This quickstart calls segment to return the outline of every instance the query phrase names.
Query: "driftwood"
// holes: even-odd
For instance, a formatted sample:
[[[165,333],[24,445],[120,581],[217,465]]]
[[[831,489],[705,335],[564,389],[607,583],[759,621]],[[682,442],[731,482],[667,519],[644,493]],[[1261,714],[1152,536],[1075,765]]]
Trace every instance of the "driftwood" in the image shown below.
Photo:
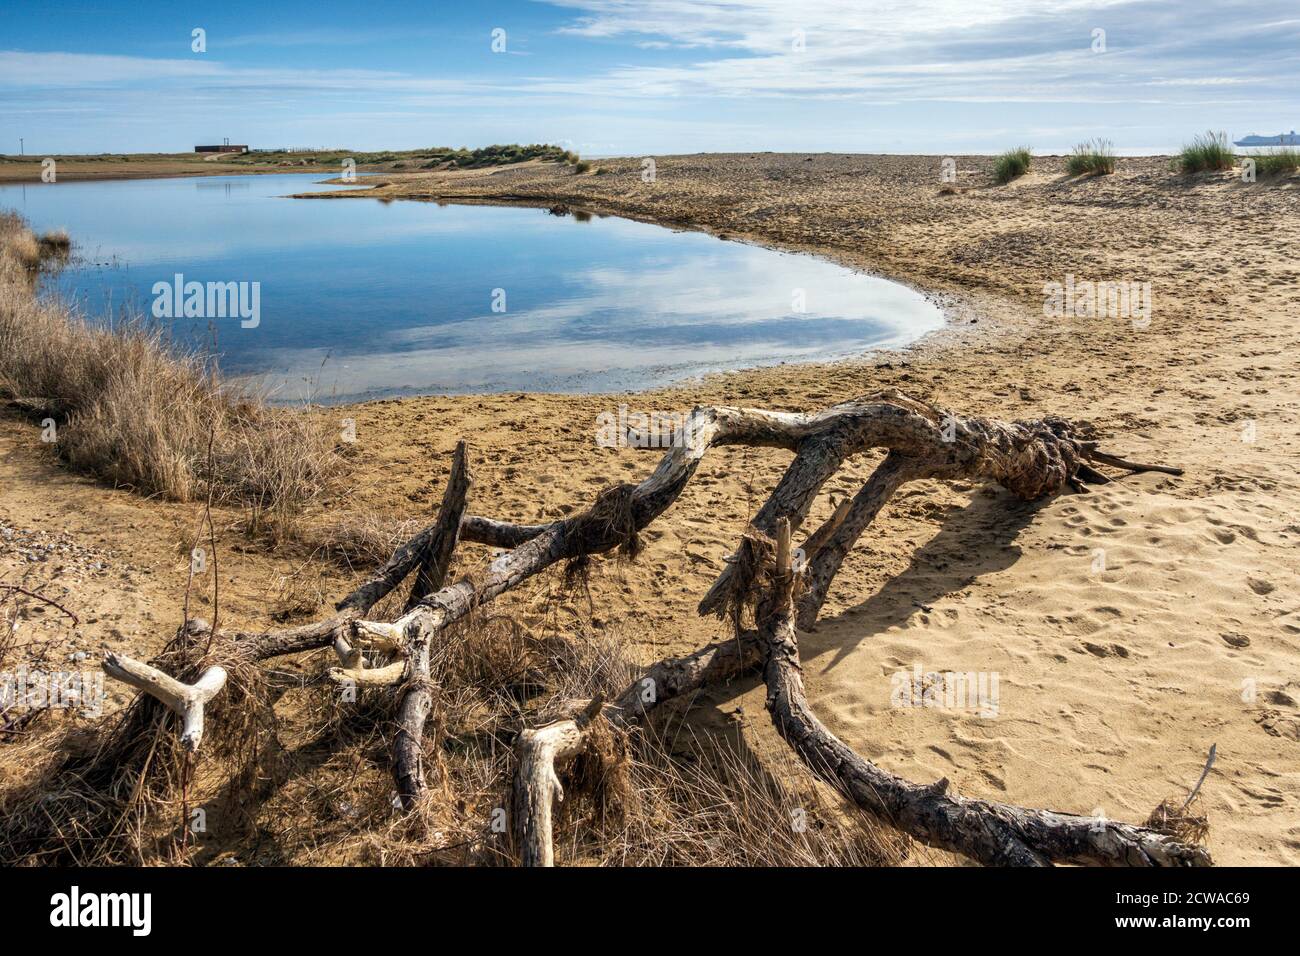
[[[700,606],[700,612],[734,616],[737,636],[681,658],[660,661],[612,701],[574,701],[568,717],[518,734],[511,830],[523,864],[551,864],[551,812],[563,793],[559,772],[582,751],[599,721],[630,730],[663,703],[738,674],[761,670],[775,727],[814,773],[870,814],[924,842],[988,864],[1045,865],[1056,863],[1151,866],[1209,864],[1208,853],[1155,829],[963,798],[948,793],[948,782],[914,785],[872,765],[830,734],[812,713],[803,691],[795,627],[813,625],[839,569],[860,536],[901,485],[919,478],[993,481],[1028,501],[1110,480],[1093,465],[1179,474],[1178,468],[1139,464],[1105,453],[1067,421],[1054,418],[1015,423],[956,415],[894,393],[886,392],[810,414],[724,407],[699,407],[688,416],[652,474],[639,483],[608,487],[581,515],[543,524],[521,525],[465,514],[470,484],[466,447],[458,445],[438,520],[396,550],[387,564],[336,605],[337,614],[320,622],[284,631],[222,634],[248,659],[261,660],[333,645],[342,666],[329,670],[332,678],[395,688],[400,700],[392,766],[403,808],[415,807],[425,790],[424,728],[432,697],[428,660],[439,633],[555,563],[618,549],[635,556],[639,532],[672,505],[709,449],[722,444],[782,448],[795,456]],[[791,541],[826,483],[849,457],[882,448],[887,454],[867,482],[795,550]],[[508,549],[478,574],[443,583],[458,539]],[[408,577],[415,579],[403,613],[394,621],[366,620],[371,609]],[[746,608],[753,608],[754,626],[740,624]]]
[[[712,684],[721,683],[755,668],[762,659],[756,633],[751,631],[731,640],[711,644],[688,656],[657,662],[608,704],[600,699],[570,702],[570,709],[578,711],[574,717],[554,721],[536,729],[523,729],[516,744],[516,772],[513,787],[513,835],[522,866],[553,866],[551,827],[552,802],[564,799],[557,769],[584,751],[596,721],[604,721],[624,731],[635,727],[659,706]]]
[[[199,748],[204,731],[204,707],[226,684],[228,673],[222,666],[213,666],[205,670],[193,685],[184,684],[159,669],[125,656],[109,652],[101,665],[107,675],[135,687],[159,700],[181,718],[180,740],[187,751],[194,752]]]
[[[424,727],[432,705],[433,690],[430,679],[430,649],[428,639],[422,632],[411,637],[409,652],[410,672],[400,706],[393,746],[393,769],[399,797],[405,809],[410,809],[424,793]],[[471,483],[464,441],[458,444],[437,521],[415,574],[415,583],[407,606],[413,607],[442,585],[450,566],[452,554],[456,545]]]
[[[596,698],[577,717],[554,722],[538,729],[521,730],[516,747],[517,762],[513,788],[512,813],[521,865],[549,867],[553,865],[552,812],[553,803],[564,800],[564,790],[556,770],[557,764],[573,759],[585,748],[589,725],[599,712],[603,702]]]

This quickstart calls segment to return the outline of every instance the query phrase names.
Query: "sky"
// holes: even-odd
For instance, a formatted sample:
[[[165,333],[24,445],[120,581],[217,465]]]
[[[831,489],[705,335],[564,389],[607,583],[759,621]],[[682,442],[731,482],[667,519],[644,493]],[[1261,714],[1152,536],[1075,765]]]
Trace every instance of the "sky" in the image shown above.
[[[1199,131],[1224,130],[1233,138],[1300,129],[1300,0],[715,0],[383,0],[189,3],[4,0],[0,26],[0,153],[32,154],[179,151],[225,139],[259,148],[320,146],[365,150],[551,141],[592,156],[728,151],[989,153],[1024,144],[1039,152],[1065,152],[1077,142],[1101,135],[1123,153],[1172,152]]]

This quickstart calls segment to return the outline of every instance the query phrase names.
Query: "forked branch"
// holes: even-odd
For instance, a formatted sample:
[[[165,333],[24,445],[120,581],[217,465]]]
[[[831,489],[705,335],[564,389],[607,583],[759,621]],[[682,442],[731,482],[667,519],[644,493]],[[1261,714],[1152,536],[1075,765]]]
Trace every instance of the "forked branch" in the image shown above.
[[[405,809],[411,809],[423,795],[426,787],[424,753],[424,729],[432,704],[433,687],[430,678],[430,652],[429,635],[415,630],[410,639],[409,655],[410,673],[401,701],[393,744],[392,766],[399,798]],[[472,479],[468,465],[466,444],[462,441],[457,446],[439,514],[432,536],[415,574],[415,583],[407,606],[416,606],[427,594],[440,588],[449,569],[467,504]]]
[[[191,753],[196,752],[202,740],[204,729],[204,707],[224,686],[227,680],[227,671],[221,666],[208,667],[193,685],[184,684],[157,668],[126,656],[108,652],[101,665],[107,675],[132,686],[156,698],[181,718],[181,744]]]

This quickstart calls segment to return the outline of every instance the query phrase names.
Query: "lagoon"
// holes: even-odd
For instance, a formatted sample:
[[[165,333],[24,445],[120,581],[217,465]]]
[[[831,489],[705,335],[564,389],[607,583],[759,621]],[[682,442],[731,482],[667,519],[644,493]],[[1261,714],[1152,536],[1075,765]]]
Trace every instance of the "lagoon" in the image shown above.
[[[711,372],[793,361],[831,360],[907,343],[944,324],[942,310],[908,287],[819,259],[613,217],[549,214],[545,209],[356,199],[324,201],[287,198],[290,193],[348,188],[322,185],[318,173],[0,185],[0,205],[23,213],[38,231],[65,227],[73,238],[75,260],[47,285],[99,322],[137,313],[163,325],[181,346],[214,352],[224,373],[247,379],[279,401],[350,401],[390,395],[505,391],[602,392],[653,387]],[[181,305],[177,275],[186,283],[239,283],[248,303],[255,285],[259,316],[160,313],[160,296]]]

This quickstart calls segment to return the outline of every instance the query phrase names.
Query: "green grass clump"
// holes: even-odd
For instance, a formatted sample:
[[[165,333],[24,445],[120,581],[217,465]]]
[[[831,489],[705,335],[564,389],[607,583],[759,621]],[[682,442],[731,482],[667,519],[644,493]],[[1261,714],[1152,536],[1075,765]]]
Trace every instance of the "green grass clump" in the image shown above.
[[[528,145],[511,144],[487,146],[471,150],[463,148],[455,149],[443,147],[419,151],[420,158],[424,159],[424,168],[435,168],[447,166],[458,168],[478,168],[516,164],[536,159],[553,162],[568,161],[569,154],[560,147],[547,144],[536,144]]]
[[[333,149],[308,152],[260,151],[232,156],[227,162],[243,165],[306,165],[337,166],[350,157],[360,166],[368,166],[403,163],[402,168],[413,166],[427,169],[444,168],[479,168],[514,164],[536,159],[545,161],[577,163],[577,157],[560,147],[547,144],[499,144],[474,149],[437,147],[401,151],[352,151]]]
[[[1028,172],[1031,166],[1032,158],[1029,147],[1020,147],[1008,151],[999,156],[996,161],[994,170],[996,182],[1003,185]]]
[[[1231,169],[1235,161],[1235,155],[1226,133],[1208,131],[1195,137],[1190,144],[1184,146],[1177,159],[1178,168],[1185,173],[1193,173],[1205,171],[1219,171]]]
[[[1300,169],[1300,151],[1287,147],[1254,157],[1256,165],[1256,172],[1260,175],[1275,175],[1294,172]]]
[[[1067,170],[1071,176],[1090,174],[1096,175],[1113,173],[1115,169],[1115,158],[1110,140],[1098,139],[1078,144],[1067,161]]]

